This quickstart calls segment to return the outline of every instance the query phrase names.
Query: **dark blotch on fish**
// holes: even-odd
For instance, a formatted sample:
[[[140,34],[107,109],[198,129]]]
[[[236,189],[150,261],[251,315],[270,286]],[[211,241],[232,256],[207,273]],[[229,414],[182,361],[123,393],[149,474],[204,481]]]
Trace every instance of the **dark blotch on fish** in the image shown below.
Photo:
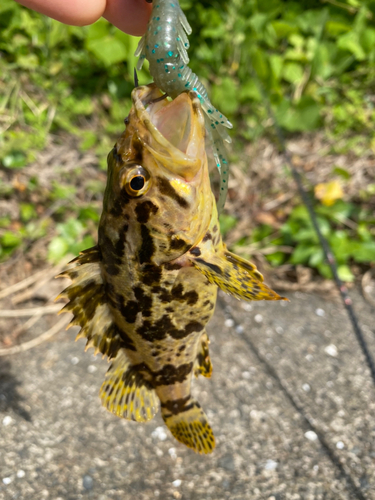
[[[135,210],[137,217],[137,221],[141,223],[147,223],[149,219],[152,214],[156,214],[158,210],[158,208],[155,204],[148,200],[138,204],[135,209]]]
[[[161,287],[153,287],[152,291],[159,294],[159,299],[163,302],[168,303],[174,300],[181,301],[186,301],[188,305],[194,305],[198,301],[199,297],[198,293],[194,290],[189,291],[184,293],[183,286],[180,282],[177,286],[173,287],[171,291]],[[173,308],[170,310],[173,311]]]
[[[160,192],[164,195],[168,196],[174,200],[183,208],[188,208],[189,205],[187,201],[179,195],[167,179],[161,177],[157,177],[157,181]]]
[[[147,263],[145,262],[150,262],[153,255],[155,251],[155,246],[150,232],[148,228],[143,223],[141,226],[141,233],[142,243],[139,254],[139,260],[140,264]]]
[[[166,270],[177,270],[181,269],[182,265],[177,263],[165,263],[164,266]]]
[[[168,335],[177,340],[184,338],[192,333],[201,331],[204,327],[201,323],[194,321],[189,322],[184,329],[177,328],[172,322],[168,314],[164,314],[160,319],[153,324],[146,319],[141,326],[136,329],[137,333],[145,340],[152,342],[158,340],[163,340]]]
[[[139,305],[139,309],[142,313],[143,316],[148,317],[151,315],[152,302],[152,298],[150,295],[146,295],[142,289],[141,287],[135,287],[133,291]]]
[[[201,252],[199,248],[197,247],[196,247],[192,249],[191,248],[190,253],[196,256],[200,256],[201,254]]]
[[[198,258],[198,259],[195,260],[200,263],[201,263],[206,266],[210,268],[211,270],[220,275],[223,275],[223,273],[220,267],[214,264],[210,263]]]
[[[151,286],[155,284],[159,283],[162,277],[162,268],[153,264],[147,264],[143,266],[141,279],[144,284],[148,286]]]
[[[125,162],[123,160],[121,156],[121,155],[118,154],[116,145],[115,145],[112,151],[113,155],[113,156],[116,161],[117,162],[121,164]]]
[[[188,377],[191,372],[193,367],[193,363],[183,364],[177,367],[171,364],[164,365],[161,370],[157,372],[153,372],[153,386],[164,385],[169,385],[182,382]]]
[[[183,254],[184,253],[189,249],[191,245],[182,239],[178,238],[172,238],[170,242],[170,249],[177,250],[181,250]]]
[[[187,406],[185,406],[188,401],[189,401],[191,397],[189,394],[187,397],[174,400],[169,400],[161,403],[161,407],[166,409],[172,414],[178,414],[189,409],[193,406],[194,403]]]

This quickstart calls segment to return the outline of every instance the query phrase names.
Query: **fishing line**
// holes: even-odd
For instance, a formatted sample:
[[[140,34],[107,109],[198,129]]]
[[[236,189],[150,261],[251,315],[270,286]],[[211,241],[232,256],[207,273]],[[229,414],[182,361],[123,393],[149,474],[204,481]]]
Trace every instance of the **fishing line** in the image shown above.
[[[226,318],[231,319],[233,323],[232,330],[232,334],[242,339],[250,348],[260,363],[264,366],[267,373],[274,379],[276,383],[287,398],[294,409],[299,413],[303,420],[306,427],[313,431],[317,435],[321,445],[326,454],[338,471],[341,477],[345,479],[349,488],[357,500],[365,500],[365,497],[360,487],[358,487],[347,466],[341,462],[335,451],[331,446],[329,440],[325,438],[325,433],[314,417],[312,417],[304,407],[303,403],[299,398],[295,390],[289,386],[287,380],[283,380],[277,372],[277,371],[251,340],[248,335],[238,335],[237,333],[242,325],[237,321],[228,305],[220,292],[218,298],[218,303],[221,307]]]
[[[270,105],[269,99],[257,74],[251,70],[252,75],[257,83],[260,91],[264,99],[267,111],[272,120],[285,162],[289,168],[296,183],[301,198],[308,211],[312,224],[317,235],[326,260],[331,270],[337,287],[350,320],[358,342],[364,355],[371,374],[374,385],[375,385],[375,363],[369,349],[362,330],[359,324],[358,318],[354,310],[353,302],[348,293],[348,289],[339,277],[338,273],[336,260],[328,241],[323,235],[319,227],[316,214],[311,200],[307,192],[303,186],[301,174],[293,165],[288,151],[286,145],[286,141],[282,130],[278,123]]]

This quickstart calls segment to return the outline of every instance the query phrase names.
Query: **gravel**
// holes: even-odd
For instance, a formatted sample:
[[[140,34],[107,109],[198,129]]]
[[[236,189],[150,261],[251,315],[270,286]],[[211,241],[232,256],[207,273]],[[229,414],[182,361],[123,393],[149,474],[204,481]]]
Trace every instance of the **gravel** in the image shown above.
[[[300,293],[290,296],[290,304],[254,302],[251,307],[223,295],[208,329],[211,341],[210,349],[214,370],[211,380],[200,377],[193,385],[193,392],[205,410],[215,433],[217,445],[213,455],[200,456],[176,442],[165,427],[159,413],[154,420],[144,425],[119,419],[105,411],[100,404],[98,392],[108,364],[88,351],[84,354],[84,341],[73,342],[75,331],[62,332],[43,345],[15,356],[0,359],[0,500],[42,500],[115,499],[248,500],[330,500],[375,499],[375,389],[347,317],[340,304],[317,296]],[[353,298],[370,347],[375,356],[374,311],[355,292]]]

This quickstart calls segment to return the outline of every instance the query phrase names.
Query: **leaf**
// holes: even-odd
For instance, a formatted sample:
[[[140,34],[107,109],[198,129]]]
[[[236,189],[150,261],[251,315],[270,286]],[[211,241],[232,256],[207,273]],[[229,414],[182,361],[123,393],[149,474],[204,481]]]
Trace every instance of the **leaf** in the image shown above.
[[[345,179],[345,180],[349,180],[351,178],[351,174],[345,169],[337,166],[333,169],[333,173],[338,175]]]
[[[37,216],[36,211],[33,205],[28,203],[21,203],[20,208],[20,212],[21,218],[23,222],[26,222],[35,217]]]
[[[309,257],[313,255],[320,248],[312,245],[299,244],[295,249],[289,261],[290,263],[295,264],[304,264],[308,262]]]
[[[318,103],[314,101],[311,97],[303,96],[297,104],[294,104],[290,101],[284,98],[277,107],[275,111],[276,118],[279,125],[289,131],[293,132],[314,130],[320,123],[320,107]]]
[[[225,77],[221,80],[220,84],[216,84],[212,86],[212,101],[220,103],[220,111],[227,115],[230,115],[236,111],[238,107],[238,91],[235,83],[232,78]]]
[[[126,48],[123,43],[112,36],[109,35],[103,38],[88,40],[86,45],[88,50],[92,52],[97,58],[99,60],[107,66],[118,63],[125,60],[127,58],[128,52]]]
[[[220,227],[221,234],[224,236],[232,229],[237,225],[238,220],[237,218],[230,215],[225,214],[221,214],[219,219]]]
[[[337,269],[338,275],[341,280],[345,282],[350,282],[354,281],[354,276],[351,271],[350,268],[346,265],[339,265]]]
[[[367,57],[364,51],[360,42],[359,35],[352,31],[347,33],[338,38],[337,46],[341,49],[346,50],[351,53],[355,56],[357,60],[362,61]]]
[[[57,236],[52,239],[48,247],[48,260],[54,263],[58,263],[67,252],[68,250],[68,245],[64,238]]]
[[[22,240],[21,236],[12,232],[8,231],[6,231],[0,238],[0,242],[3,247],[7,248],[16,247],[20,245],[22,241]]]
[[[366,263],[373,264],[375,261],[375,241],[368,241],[370,242],[365,242],[361,244],[353,256],[355,262],[362,263]]]
[[[284,253],[282,252],[274,252],[276,253],[269,254],[265,256],[268,262],[269,262],[274,266],[278,266],[284,263],[286,259],[286,257]]]
[[[297,84],[302,80],[303,76],[303,69],[301,65],[297,63],[291,62],[289,62],[284,65],[282,73],[283,78],[287,81],[294,84]]]
[[[2,162],[3,166],[9,168],[20,168],[24,166],[26,162],[26,157],[24,153],[22,152],[13,152],[3,157]]]
[[[336,200],[338,200],[342,198],[344,194],[341,185],[339,181],[335,180],[327,183],[321,183],[315,186],[314,191],[316,198],[322,201],[325,206],[330,206],[334,204]]]

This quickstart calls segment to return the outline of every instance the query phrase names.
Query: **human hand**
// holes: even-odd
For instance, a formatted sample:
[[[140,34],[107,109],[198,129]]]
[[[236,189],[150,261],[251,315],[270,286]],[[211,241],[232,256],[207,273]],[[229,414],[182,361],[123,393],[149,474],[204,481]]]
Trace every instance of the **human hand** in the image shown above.
[[[142,35],[146,30],[147,23],[153,6],[145,0],[15,0],[19,3],[29,8],[37,11],[61,22],[66,24],[80,26],[91,24],[98,20],[102,16],[124,32],[133,35]]]

